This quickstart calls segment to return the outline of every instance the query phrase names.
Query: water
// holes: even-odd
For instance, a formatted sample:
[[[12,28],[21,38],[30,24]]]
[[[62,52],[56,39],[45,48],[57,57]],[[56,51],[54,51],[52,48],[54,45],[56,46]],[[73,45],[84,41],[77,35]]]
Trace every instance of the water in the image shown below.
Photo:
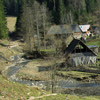
[[[73,81],[71,80],[72,81],[66,80],[61,80],[56,82],[56,86],[62,88],[67,88],[80,87],[95,87],[100,86],[100,84],[96,83],[86,83],[78,82],[74,80]],[[47,83],[49,87],[50,86],[52,85],[52,81],[36,81],[22,80],[12,80],[21,84],[24,84],[30,86],[35,86],[42,87],[47,85]]]
[[[12,66],[8,69],[7,77],[11,80],[15,82],[17,82],[21,84],[25,84],[29,86],[37,86],[42,87],[47,85],[48,83],[50,87],[52,85],[52,81],[35,81],[25,80],[27,81],[23,80],[19,80],[19,79],[15,77],[15,75],[19,69],[20,69],[26,65],[29,61],[27,60],[23,60],[23,61],[22,63],[20,58],[16,56],[17,57],[14,57],[17,62],[19,60],[21,62]],[[56,81],[56,84],[58,87],[65,88],[80,87],[93,87],[100,86],[100,84],[94,83],[85,83],[79,82],[75,80],[58,80],[60,81]]]
[[[9,77],[17,73],[17,71],[26,65],[29,61],[24,61],[26,62],[23,62],[16,64],[15,65],[10,67],[8,70],[7,76]]]

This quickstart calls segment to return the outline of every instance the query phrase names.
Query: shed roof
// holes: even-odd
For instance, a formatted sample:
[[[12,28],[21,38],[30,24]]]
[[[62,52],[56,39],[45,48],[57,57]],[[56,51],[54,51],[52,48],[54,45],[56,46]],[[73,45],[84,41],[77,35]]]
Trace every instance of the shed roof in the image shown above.
[[[92,53],[93,55],[97,56],[94,52],[85,45],[82,41],[77,39],[73,39],[73,40],[68,46],[66,49],[66,51],[68,54],[72,53],[72,52],[79,43],[82,47],[83,47],[87,49],[87,51]]]
[[[53,27],[52,25],[47,33],[48,34],[69,34],[73,33],[73,31],[71,27],[71,25],[53,25]]]
[[[82,31],[83,32],[89,31],[88,30],[90,27],[90,25],[79,25],[79,26]]]
[[[96,45],[89,45],[88,48],[98,48],[98,46]]]

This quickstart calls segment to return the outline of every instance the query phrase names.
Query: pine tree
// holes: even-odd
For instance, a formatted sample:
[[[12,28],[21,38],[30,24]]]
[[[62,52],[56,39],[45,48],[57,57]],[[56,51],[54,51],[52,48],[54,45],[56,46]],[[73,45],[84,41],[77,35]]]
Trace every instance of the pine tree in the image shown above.
[[[60,23],[63,24],[67,23],[67,18],[66,20],[67,15],[65,14],[67,14],[66,9],[64,3],[64,1],[63,0],[59,0],[59,7],[60,19]]]
[[[4,1],[0,0],[0,39],[3,39],[8,37],[8,30],[6,24],[7,26],[6,22],[5,14],[6,15],[4,8],[3,2]]]

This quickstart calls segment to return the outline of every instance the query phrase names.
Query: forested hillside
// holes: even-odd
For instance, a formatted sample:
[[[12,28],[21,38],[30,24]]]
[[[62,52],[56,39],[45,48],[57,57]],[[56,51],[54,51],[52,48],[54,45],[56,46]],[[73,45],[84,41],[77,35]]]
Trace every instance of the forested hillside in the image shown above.
[[[32,50],[39,51],[40,51],[40,46],[43,45],[44,45],[44,49],[46,49],[46,41],[47,39],[46,34],[48,30],[52,24],[89,24],[99,26],[100,20],[100,11],[99,13],[100,7],[100,0],[4,0],[4,2],[3,2],[5,9],[5,11],[3,10],[2,11],[4,12],[4,16],[5,16],[5,12],[6,10],[6,15],[9,16],[17,16],[16,27],[16,33],[18,36],[22,36],[24,40],[26,43],[26,48],[28,52],[32,53],[34,51]],[[7,33],[3,31],[7,30],[5,29],[7,28],[3,29],[4,27],[0,29],[4,30],[1,32]],[[1,8],[3,8],[3,6],[2,4]],[[5,23],[7,22],[2,21]],[[6,18],[4,17],[2,17],[2,18]]]
[[[100,2],[99,0],[36,0],[42,4],[42,3],[46,4],[47,8],[48,10],[49,8],[50,13],[52,16],[52,22],[56,24],[66,24],[64,23],[71,24],[75,23],[80,24],[85,24],[89,23],[91,24],[95,24],[96,20],[98,23],[97,19],[99,15],[98,10],[99,12]],[[29,0],[4,0],[4,4],[6,8],[7,15],[12,15],[16,16],[19,15],[20,8],[22,5],[24,1],[29,1]],[[31,2],[35,1],[34,0],[30,0],[30,1]]]

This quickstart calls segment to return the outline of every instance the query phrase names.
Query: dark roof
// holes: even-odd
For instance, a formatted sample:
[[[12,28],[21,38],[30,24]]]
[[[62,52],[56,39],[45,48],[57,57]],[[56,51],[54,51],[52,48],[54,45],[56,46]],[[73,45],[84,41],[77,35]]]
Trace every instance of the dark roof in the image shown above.
[[[93,30],[98,29],[100,28],[97,26],[92,26],[92,28]]]
[[[68,54],[72,53],[72,52],[79,43],[82,47],[87,48],[87,51],[90,52],[96,56],[97,56],[94,52],[85,45],[82,41],[77,39],[73,39],[71,43],[70,43],[66,49],[66,51]]]
[[[53,25],[53,27],[52,25],[47,33],[48,34],[69,34],[73,33],[73,31],[71,27],[71,25]]]
[[[75,33],[80,32],[82,32],[80,28],[79,29],[79,25],[75,24],[71,25],[72,29]]]
[[[86,47],[90,48],[98,48],[98,46],[96,45],[90,45]]]

